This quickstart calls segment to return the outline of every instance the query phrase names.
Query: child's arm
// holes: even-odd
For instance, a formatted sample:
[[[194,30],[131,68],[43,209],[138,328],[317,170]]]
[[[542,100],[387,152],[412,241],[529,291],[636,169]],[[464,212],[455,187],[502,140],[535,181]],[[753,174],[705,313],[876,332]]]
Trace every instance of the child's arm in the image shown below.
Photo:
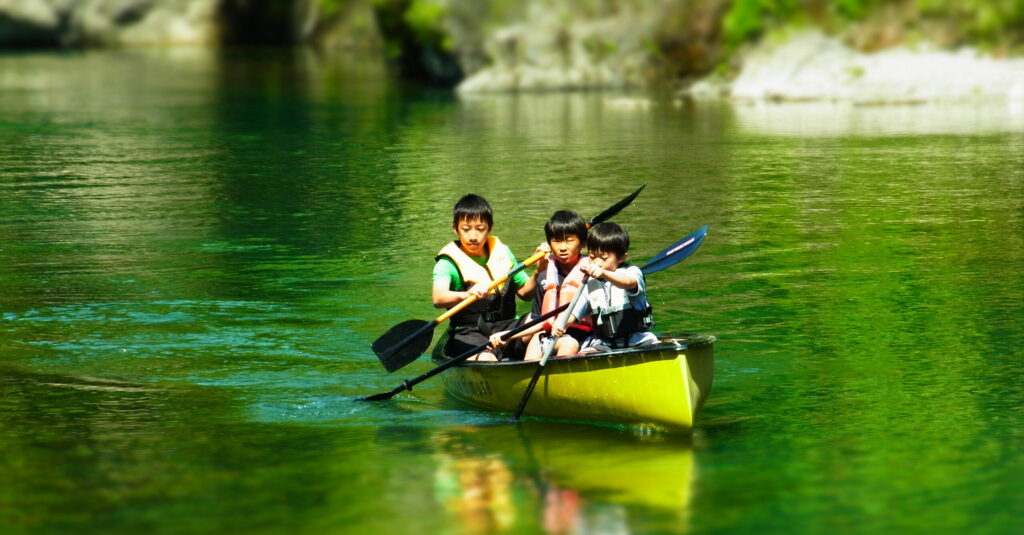
[[[489,285],[486,283],[478,283],[466,291],[451,291],[447,283],[439,283],[436,280],[432,290],[432,300],[434,308],[441,308],[448,309],[460,303],[471,296],[476,296],[477,299],[484,299],[487,295],[487,289]]]
[[[475,295],[478,299],[486,296],[488,284],[479,282],[467,291],[456,291],[450,289],[458,276],[453,264],[445,259],[440,259],[435,265],[432,276],[433,281],[432,292],[432,303],[434,307],[448,309],[458,304],[471,295]]]
[[[591,277],[607,281],[615,286],[629,291],[637,289],[638,285],[637,278],[624,269],[619,269],[612,271],[606,270],[596,265],[596,263],[592,263],[584,269]]]
[[[548,259],[546,254],[536,263],[536,268],[533,273],[517,291],[517,296],[524,301],[532,301],[535,295],[535,290],[538,285],[538,280],[546,272]],[[534,253],[540,252],[549,253],[550,249],[549,245],[545,242],[538,246]]]
[[[538,284],[537,279],[540,269],[538,268],[534,273],[527,278],[525,282],[517,291],[517,295],[521,300],[528,301],[532,301],[534,297],[536,288]]]
[[[540,331],[544,330],[544,324],[540,323],[515,335],[506,340],[502,340],[501,338],[507,331],[503,331],[492,334],[489,339],[491,348],[497,348],[502,346],[513,340],[520,338],[527,340]]]

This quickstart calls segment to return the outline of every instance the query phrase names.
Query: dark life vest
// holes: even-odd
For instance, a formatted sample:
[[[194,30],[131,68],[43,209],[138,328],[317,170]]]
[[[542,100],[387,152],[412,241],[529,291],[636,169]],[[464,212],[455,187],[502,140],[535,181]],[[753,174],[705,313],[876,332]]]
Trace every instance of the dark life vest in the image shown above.
[[[597,337],[612,342],[615,347],[624,347],[628,345],[630,336],[635,333],[649,331],[654,325],[652,309],[649,303],[646,308],[641,310],[634,308],[625,290],[603,281],[591,279],[587,285],[588,296],[590,301],[594,332]]]

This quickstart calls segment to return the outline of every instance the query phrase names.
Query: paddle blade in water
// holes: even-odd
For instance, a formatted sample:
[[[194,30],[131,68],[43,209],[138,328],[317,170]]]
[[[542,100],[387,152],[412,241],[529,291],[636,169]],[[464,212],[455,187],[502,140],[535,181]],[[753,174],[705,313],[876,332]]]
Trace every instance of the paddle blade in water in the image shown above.
[[[380,393],[364,397],[357,400],[359,401],[380,401],[387,400],[393,397],[397,392],[393,391],[388,392]]]
[[[433,329],[438,323],[419,320],[408,320],[393,327],[374,341],[371,347],[387,371],[392,372],[401,368],[415,360],[425,352],[431,343]]]

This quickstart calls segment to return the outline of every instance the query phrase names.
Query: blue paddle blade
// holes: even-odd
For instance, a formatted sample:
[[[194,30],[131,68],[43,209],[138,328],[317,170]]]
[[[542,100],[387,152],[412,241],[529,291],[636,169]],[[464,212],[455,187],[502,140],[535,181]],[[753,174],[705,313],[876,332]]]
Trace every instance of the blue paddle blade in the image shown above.
[[[703,241],[708,231],[708,226],[706,225],[675,243],[659,253],[640,268],[644,274],[651,274],[665,269],[672,266],[686,258],[696,251]]]

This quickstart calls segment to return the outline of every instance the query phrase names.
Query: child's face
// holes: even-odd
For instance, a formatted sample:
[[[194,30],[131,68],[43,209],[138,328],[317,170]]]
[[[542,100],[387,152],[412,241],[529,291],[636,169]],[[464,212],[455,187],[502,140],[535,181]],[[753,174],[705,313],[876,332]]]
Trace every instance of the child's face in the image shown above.
[[[592,263],[595,263],[604,270],[613,271],[619,267],[625,260],[626,255],[619,256],[618,254],[610,252],[600,251],[589,251],[589,255]]]
[[[479,218],[471,219],[464,219],[453,225],[453,228],[457,234],[462,248],[471,256],[483,257],[486,252],[486,245],[491,228],[486,222]]]
[[[551,251],[554,255],[557,262],[561,264],[575,265],[579,258],[580,252],[583,246],[583,243],[578,236],[569,234],[563,237],[554,237],[548,241]]]

